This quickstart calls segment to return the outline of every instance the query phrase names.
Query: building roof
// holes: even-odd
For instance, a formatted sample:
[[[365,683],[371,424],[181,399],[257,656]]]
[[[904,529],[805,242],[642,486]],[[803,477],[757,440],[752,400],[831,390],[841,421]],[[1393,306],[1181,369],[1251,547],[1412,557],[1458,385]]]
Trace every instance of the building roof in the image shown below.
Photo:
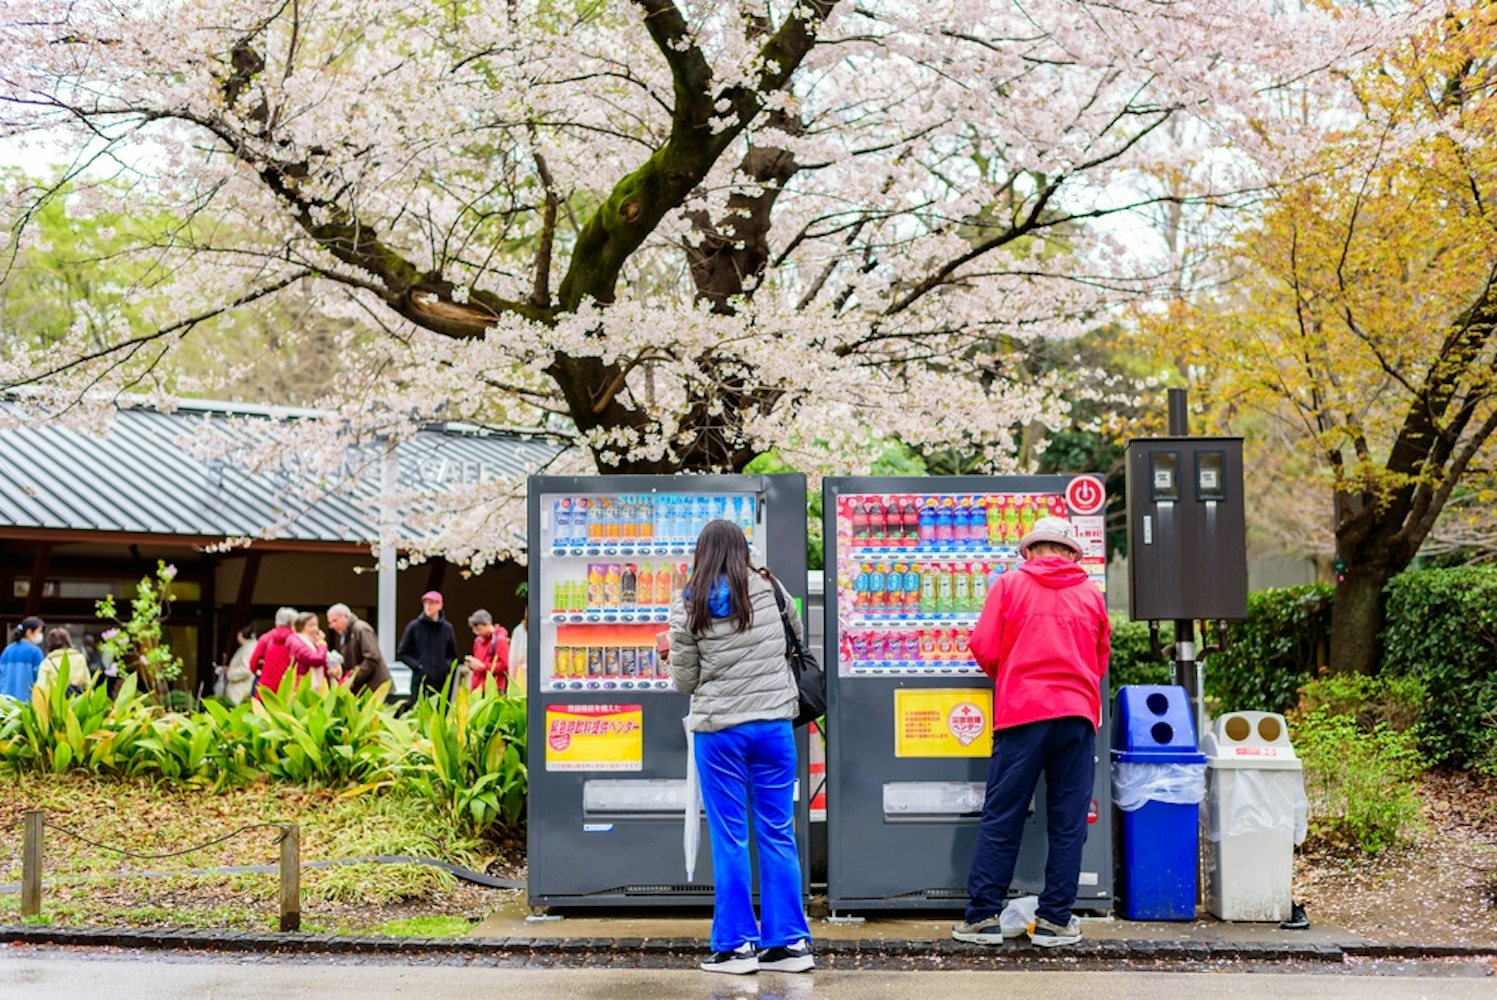
[[[378,447],[351,449],[339,474],[312,501],[305,499],[310,474],[298,473],[296,455],[274,469],[251,474],[230,458],[195,458],[189,444],[205,435],[219,435],[229,444],[255,442],[259,421],[302,420],[326,415],[314,411],[191,401],[168,413],[144,406],[122,406],[102,439],[57,424],[0,429],[0,535],[25,530],[193,537],[214,540],[239,537],[260,538],[270,529],[276,541],[370,545],[378,539],[378,490],[381,466]],[[439,492],[464,483],[522,479],[555,457],[561,446],[543,435],[481,428],[462,424],[431,425],[397,446],[399,491]],[[415,537],[409,526],[403,526],[402,537]]]

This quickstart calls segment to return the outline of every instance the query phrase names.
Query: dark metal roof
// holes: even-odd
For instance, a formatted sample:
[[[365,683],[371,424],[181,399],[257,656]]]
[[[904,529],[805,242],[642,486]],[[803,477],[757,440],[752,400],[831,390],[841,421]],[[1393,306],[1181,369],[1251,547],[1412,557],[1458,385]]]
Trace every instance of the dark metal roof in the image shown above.
[[[57,424],[0,429],[0,532],[12,528],[232,538],[260,538],[272,527],[275,540],[371,544],[378,539],[378,492],[381,464],[378,446],[350,449],[339,473],[322,483],[299,471],[295,455],[274,469],[251,473],[233,459],[235,444],[247,446],[263,432],[263,420],[304,420],[322,415],[309,411],[275,410],[231,404],[192,403],[167,414],[148,407],[122,407],[102,439]],[[449,424],[427,427],[397,446],[398,490],[434,493],[465,483],[520,480],[555,457],[561,446],[543,436]],[[191,444],[207,434],[224,438],[228,458],[195,458]],[[412,539],[416,533],[406,524],[401,536]],[[318,496],[304,499],[310,486]]]

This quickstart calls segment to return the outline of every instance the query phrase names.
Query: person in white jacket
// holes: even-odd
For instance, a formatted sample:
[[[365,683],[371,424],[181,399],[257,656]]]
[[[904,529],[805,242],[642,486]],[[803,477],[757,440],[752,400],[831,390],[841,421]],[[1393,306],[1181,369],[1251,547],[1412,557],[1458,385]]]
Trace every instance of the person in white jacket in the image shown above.
[[[511,632],[510,639],[508,666],[509,676],[508,695],[513,698],[525,697],[527,691],[528,637],[528,604],[522,612],[522,619]]]

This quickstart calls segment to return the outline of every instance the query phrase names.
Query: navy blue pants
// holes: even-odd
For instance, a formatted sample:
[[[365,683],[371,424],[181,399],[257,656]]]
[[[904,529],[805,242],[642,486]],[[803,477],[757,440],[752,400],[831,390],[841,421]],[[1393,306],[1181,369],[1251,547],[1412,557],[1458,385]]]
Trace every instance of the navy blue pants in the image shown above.
[[[990,764],[984,806],[968,883],[969,901],[965,919],[969,924],[990,918],[1003,910],[1017,860],[1029,808],[1040,774],[1045,775],[1048,846],[1044,889],[1038,900],[1037,916],[1062,926],[1069,922],[1077,894],[1095,767],[1095,728],[1091,720],[1068,716],[997,731]]]

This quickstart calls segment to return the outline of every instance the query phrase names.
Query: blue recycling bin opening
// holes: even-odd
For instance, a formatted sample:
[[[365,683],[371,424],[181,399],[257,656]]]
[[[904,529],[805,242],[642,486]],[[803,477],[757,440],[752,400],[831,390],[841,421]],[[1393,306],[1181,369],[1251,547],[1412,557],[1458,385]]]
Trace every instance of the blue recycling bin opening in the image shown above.
[[[1199,804],[1205,792],[1205,755],[1199,752],[1190,704],[1183,686],[1135,685],[1118,690],[1112,752],[1114,803],[1120,811],[1122,917],[1134,920],[1193,921],[1197,894]]]

